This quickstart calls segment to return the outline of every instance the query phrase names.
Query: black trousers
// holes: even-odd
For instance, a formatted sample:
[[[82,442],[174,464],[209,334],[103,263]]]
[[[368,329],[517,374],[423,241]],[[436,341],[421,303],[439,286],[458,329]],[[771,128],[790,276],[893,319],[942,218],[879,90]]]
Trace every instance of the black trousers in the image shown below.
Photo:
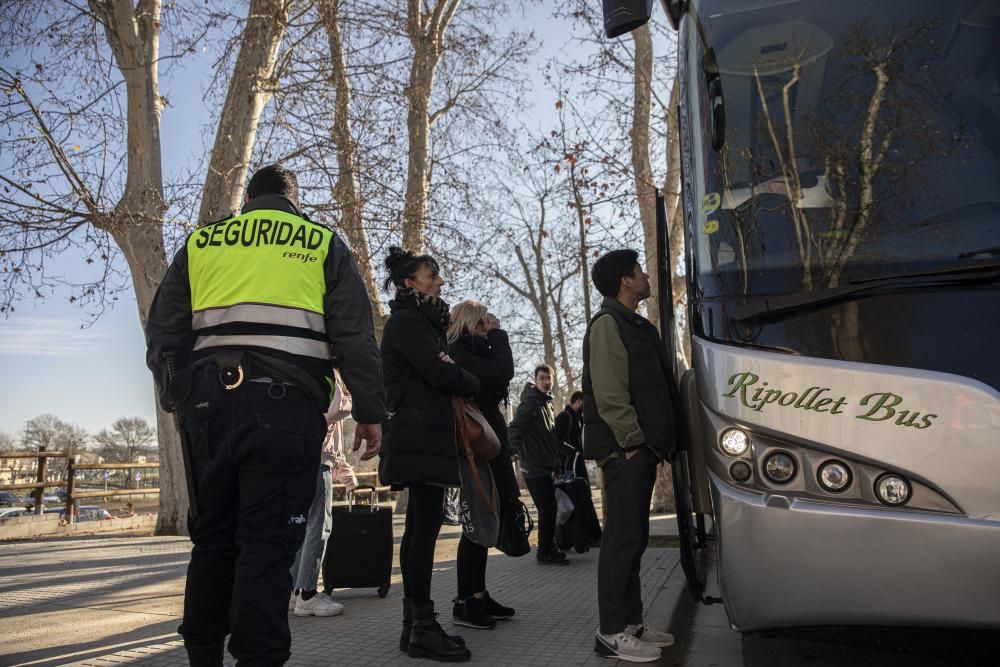
[[[289,571],[296,552],[303,541],[308,513],[313,498],[326,424],[316,404],[301,390],[286,386],[284,397],[276,398],[282,391],[268,391],[269,384],[247,381],[235,390],[225,392],[210,373],[196,382],[187,405],[212,405],[208,416],[182,418],[182,426],[190,446],[198,514],[189,518],[189,532],[194,545],[187,574],[183,620],[179,630],[189,648],[218,644],[230,633],[229,650],[241,666],[282,665],[290,656],[290,633],[287,618],[287,606],[292,583]]]
[[[530,495],[536,507],[538,516],[538,552],[546,552],[555,550],[554,537],[557,508],[553,479],[549,476],[535,477],[524,479]]]
[[[654,454],[644,446],[629,460],[623,453],[603,465],[605,485],[604,494],[606,517],[598,563],[598,598],[600,629],[602,634],[616,634],[625,629],[626,625],[643,623],[643,609],[640,584],[640,568],[642,556],[648,543],[650,504],[656,473],[657,458]]]
[[[436,543],[443,521],[444,487],[428,485],[413,485],[408,488],[408,498],[404,532],[400,546],[400,568],[403,581],[404,597],[409,598],[413,603],[424,604],[430,602],[431,579]]]
[[[488,548],[474,543],[463,534],[458,544],[456,570],[457,570],[458,598],[464,599],[486,590],[485,580],[488,555]]]

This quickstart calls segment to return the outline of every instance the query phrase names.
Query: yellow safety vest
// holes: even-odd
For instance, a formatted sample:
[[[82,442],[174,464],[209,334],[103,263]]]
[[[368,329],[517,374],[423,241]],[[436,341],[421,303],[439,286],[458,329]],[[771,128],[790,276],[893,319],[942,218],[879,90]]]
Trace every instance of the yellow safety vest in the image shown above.
[[[294,214],[276,210],[260,209],[208,225],[193,232],[187,239],[188,269],[193,317],[192,327],[197,336],[193,350],[224,346],[269,348],[297,355],[330,360],[331,351],[326,332],[323,301],[326,290],[324,267],[333,231]]]

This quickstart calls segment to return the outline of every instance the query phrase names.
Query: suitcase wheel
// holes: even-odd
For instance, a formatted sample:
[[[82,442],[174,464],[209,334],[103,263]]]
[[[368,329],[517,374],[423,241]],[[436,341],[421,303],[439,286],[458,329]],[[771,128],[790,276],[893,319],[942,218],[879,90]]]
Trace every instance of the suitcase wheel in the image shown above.
[[[377,593],[380,598],[385,598],[387,594],[391,584],[387,583],[377,588]]]

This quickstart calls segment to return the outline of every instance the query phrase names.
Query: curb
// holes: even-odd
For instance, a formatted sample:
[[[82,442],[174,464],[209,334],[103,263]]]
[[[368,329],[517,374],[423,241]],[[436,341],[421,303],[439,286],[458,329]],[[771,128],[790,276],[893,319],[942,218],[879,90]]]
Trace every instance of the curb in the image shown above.
[[[686,578],[678,558],[674,563],[663,585],[647,608],[647,622],[658,629],[669,632],[677,632],[670,630],[679,626],[678,614],[683,606],[689,601],[690,595],[688,591]]]

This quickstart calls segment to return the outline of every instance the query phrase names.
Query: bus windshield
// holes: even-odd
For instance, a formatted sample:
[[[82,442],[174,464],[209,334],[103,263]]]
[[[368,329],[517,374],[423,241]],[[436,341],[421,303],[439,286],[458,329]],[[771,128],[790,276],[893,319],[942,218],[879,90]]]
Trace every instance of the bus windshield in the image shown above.
[[[702,297],[786,293],[828,289],[893,275],[954,270],[998,261],[1000,246],[1000,0],[875,2],[862,0],[694,0],[682,43],[686,82],[686,190],[694,251],[691,259]]]

